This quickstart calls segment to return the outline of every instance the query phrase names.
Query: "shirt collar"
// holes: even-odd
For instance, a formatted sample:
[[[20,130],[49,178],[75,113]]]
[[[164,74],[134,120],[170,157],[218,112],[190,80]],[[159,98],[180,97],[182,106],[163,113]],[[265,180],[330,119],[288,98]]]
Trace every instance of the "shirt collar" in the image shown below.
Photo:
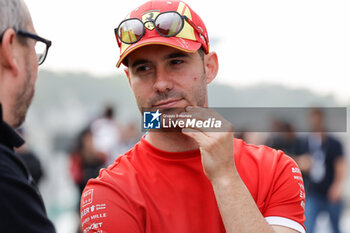
[[[3,122],[2,115],[2,106],[0,102],[0,143],[10,147],[12,148],[15,147],[17,148],[24,144],[24,140],[19,136],[15,130],[4,121]]]

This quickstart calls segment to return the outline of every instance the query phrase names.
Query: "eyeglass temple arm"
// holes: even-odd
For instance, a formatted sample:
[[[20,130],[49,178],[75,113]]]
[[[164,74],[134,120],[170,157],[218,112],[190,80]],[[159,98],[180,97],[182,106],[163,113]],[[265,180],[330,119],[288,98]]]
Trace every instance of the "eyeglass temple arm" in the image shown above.
[[[192,20],[190,20],[187,16],[183,16],[186,21],[200,34],[198,35],[202,35],[204,38],[206,42],[207,45],[208,43],[208,41],[205,35],[203,35],[203,31],[196,25],[194,24]]]

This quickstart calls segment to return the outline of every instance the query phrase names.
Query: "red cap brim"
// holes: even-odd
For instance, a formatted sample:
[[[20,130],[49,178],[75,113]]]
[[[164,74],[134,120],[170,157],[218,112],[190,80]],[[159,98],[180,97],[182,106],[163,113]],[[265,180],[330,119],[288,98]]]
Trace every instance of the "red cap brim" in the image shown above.
[[[201,43],[199,42],[194,41],[186,39],[175,37],[167,37],[157,36],[159,37],[154,37],[141,40],[127,48],[123,54],[121,54],[120,58],[116,66],[119,68],[121,64],[128,55],[132,52],[141,47],[149,45],[163,45],[172,47],[180,50],[185,52],[192,53],[196,52],[201,46]]]

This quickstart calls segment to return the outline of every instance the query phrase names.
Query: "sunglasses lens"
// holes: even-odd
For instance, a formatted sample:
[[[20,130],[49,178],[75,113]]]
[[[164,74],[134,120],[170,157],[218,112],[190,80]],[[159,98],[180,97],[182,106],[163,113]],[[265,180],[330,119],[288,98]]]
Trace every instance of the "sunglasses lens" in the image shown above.
[[[168,12],[158,15],[158,16],[155,21],[155,25],[157,29],[157,30],[162,36],[169,37],[174,36],[180,32],[182,30],[183,26],[183,20],[179,14],[175,12]]]
[[[121,41],[128,44],[134,43],[140,39],[143,35],[144,29],[143,23],[140,20],[136,19],[131,19],[123,22],[121,24],[118,29],[118,36]]]

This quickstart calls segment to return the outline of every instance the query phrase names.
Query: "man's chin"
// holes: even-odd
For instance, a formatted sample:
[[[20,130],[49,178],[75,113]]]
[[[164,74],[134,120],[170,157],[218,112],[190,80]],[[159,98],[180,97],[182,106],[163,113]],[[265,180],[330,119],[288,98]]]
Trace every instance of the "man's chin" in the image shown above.
[[[21,127],[23,123],[24,123],[26,118],[26,114],[25,114],[21,116],[17,119],[16,120],[18,121],[14,122],[14,125],[13,123],[12,128],[16,129]]]
[[[33,91],[28,98],[26,102],[27,103],[21,103],[21,105],[18,105],[17,110],[14,114],[15,118],[16,116],[16,121],[12,127],[15,128],[19,128],[25,121],[27,113],[33,99],[34,93],[34,91]]]

